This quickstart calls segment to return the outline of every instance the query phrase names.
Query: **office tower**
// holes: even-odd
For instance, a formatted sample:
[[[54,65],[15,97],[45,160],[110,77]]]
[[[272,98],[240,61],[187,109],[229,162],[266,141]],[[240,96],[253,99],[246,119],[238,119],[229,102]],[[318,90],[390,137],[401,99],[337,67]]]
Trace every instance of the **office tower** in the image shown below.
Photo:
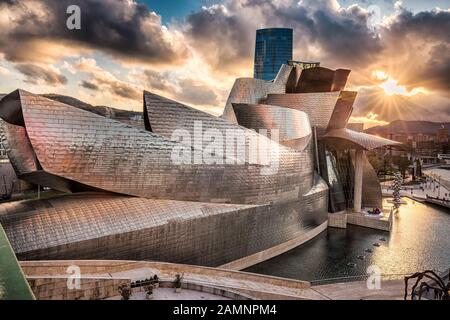
[[[290,59],[292,61],[293,42],[293,30],[286,28],[270,28],[266,29],[261,29],[257,30],[256,35],[254,70],[254,79],[273,80],[276,76],[282,65],[287,63]]]

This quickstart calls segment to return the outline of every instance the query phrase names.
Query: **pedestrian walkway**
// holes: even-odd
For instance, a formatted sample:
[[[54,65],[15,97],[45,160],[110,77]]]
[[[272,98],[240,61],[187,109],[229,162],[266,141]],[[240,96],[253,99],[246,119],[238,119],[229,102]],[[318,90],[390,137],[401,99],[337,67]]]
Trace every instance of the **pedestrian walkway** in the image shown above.
[[[401,197],[407,197],[420,202],[427,202],[437,204],[445,207],[450,208],[450,183],[442,178],[438,180],[437,176],[429,174],[425,171],[426,182],[415,185],[408,186],[404,186],[400,192]],[[383,184],[382,188],[382,192],[383,196],[392,196],[393,190],[389,184]]]
[[[371,287],[373,286],[368,286],[366,281],[359,281],[329,284],[323,285],[313,286],[310,288],[331,300],[404,300],[404,280],[389,280],[387,281],[381,281],[379,289]]]

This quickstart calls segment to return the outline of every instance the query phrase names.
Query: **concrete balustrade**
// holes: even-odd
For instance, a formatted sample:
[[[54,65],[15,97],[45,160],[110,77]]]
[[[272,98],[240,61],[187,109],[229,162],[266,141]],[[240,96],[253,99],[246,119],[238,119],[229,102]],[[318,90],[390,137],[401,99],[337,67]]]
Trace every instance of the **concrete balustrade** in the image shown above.
[[[175,274],[183,274],[183,284],[188,289],[222,295],[229,298],[238,299],[306,299],[320,298],[310,287],[309,282],[255,274],[244,272],[215,268],[158,262],[81,260],[69,260],[65,261],[21,261],[21,266],[38,299],[104,299],[118,294],[117,289],[120,284],[127,283],[138,280],[143,280],[157,274],[160,279],[162,285],[169,285],[175,278]],[[67,280],[69,276],[67,272],[69,266],[76,266],[80,268],[81,278],[81,290],[67,290]]]

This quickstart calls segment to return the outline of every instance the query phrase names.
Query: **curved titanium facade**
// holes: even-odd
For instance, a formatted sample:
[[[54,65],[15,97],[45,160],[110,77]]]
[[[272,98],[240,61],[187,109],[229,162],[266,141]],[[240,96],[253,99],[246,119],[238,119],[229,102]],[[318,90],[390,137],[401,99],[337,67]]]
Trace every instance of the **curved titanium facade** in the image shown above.
[[[23,202],[1,206],[0,219],[20,259],[67,259],[76,258],[109,259],[149,259],[200,264],[214,266],[225,264],[279,245],[324,224],[327,218],[328,189],[321,178],[314,175],[312,144],[307,144],[303,151],[291,149],[260,135],[253,131],[148,92],[144,96],[144,103],[146,131],[70,106],[19,90],[0,101],[0,115],[5,121],[3,129],[11,159],[19,164],[16,169],[20,178],[65,192],[99,190],[112,192],[101,196],[78,195],[33,202]],[[280,156],[276,174],[263,174],[261,170],[266,165],[261,162],[251,163],[198,164],[190,163],[174,164],[171,158],[172,151],[183,146],[194,153],[199,151],[198,145],[172,141],[171,132],[177,129],[195,135],[195,121],[201,122],[205,131],[214,129],[218,131],[239,130],[247,141],[256,137],[265,140],[271,153]],[[305,126],[308,120],[305,114],[301,120]],[[308,132],[305,127],[300,135]]]
[[[125,124],[101,116],[28,93],[20,90],[20,102],[28,138],[42,170],[37,170],[36,174],[44,174],[51,178],[43,180],[41,184],[59,190],[67,192],[67,188],[61,189],[56,180],[60,178],[93,188],[113,192],[150,198],[198,201],[211,201],[227,203],[263,203],[297,198],[308,191],[312,185],[313,160],[311,151],[299,152],[282,146],[266,138],[270,154],[278,160],[277,174],[266,174],[261,168],[265,165],[248,163],[240,164],[222,164],[192,163],[174,164],[172,157],[174,148],[183,149],[180,144],[150,132],[143,131]],[[37,183],[33,177],[20,176],[26,180]],[[258,135],[248,130],[252,135]]]
[[[296,92],[300,93],[321,92],[327,92],[340,91],[344,90],[348,77],[351,71],[346,69],[341,69],[333,70],[322,67],[313,67],[315,68],[303,69],[299,78],[298,83],[296,87]]]
[[[317,99],[325,93],[338,92],[344,90],[345,86],[350,70],[341,69],[333,70],[322,67],[317,67],[306,69],[302,69],[298,66],[283,64],[280,69],[274,81],[265,81],[260,79],[250,78],[239,78],[235,82],[227,100],[222,117],[228,121],[234,123],[237,121],[233,112],[232,103],[243,103],[256,104],[263,103],[288,107],[290,105],[282,105],[266,100],[269,94],[276,94],[283,95],[285,100],[298,100],[300,96],[292,96],[292,94],[299,93],[314,93],[317,95],[310,95]],[[349,95],[344,95],[342,99],[348,99]]]
[[[282,144],[297,150],[304,150],[309,143],[312,135],[311,127],[307,114],[297,110],[268,105],[240,104],[233,104],[238,123],[243,126],[257,131],[263,129],[277,129],[280,131],[279,136]]]
[[[364,207],[371,208],[382,208],[382,194],[381,185],[378,178],[377,174],[375,170],[370,163],[366,154],[365,156],[364,154],[363,161],[364,159],[363,174],[362,202]]]
[[[286,93],[286,85],[293,70],[293,67],[283,64],[274,81],[267,81],[259,79],[249,78],[242,78],[236,79],[230,92],[225,105],[224,111],[221,117],[231,123],[237,123],[237,121],[233,110],[232,103],[248,103],[257,104],[262,102],[269,93]]]
[[[373,148],[390,142],[345,129],[356,94],[342,91],[348,73],[314,68],[305,75],[291,66],[283,65],[274,81],[251,79],[236,79],[221,119],[149,92],[144,93],[144,114],[145,130],[52,100],[18,90],[0,99],[0,115],[7,152],[20,179],[65,192],[101,191],[105,194],[85,193],[42,200],[0,204],[0,221],[20,259],[144,259],[217,266],[231,263],[283,245],[315,230],[323,230],[329,211],[337,211],[349,207],[352,170],[351,150],[328,150],[324,142],[329,138],[349,143],[335,145],[341,148]],[[378,182],[367,160],[364,181],[373,198],[364,201],[378,204]],[[234,132],[242,140],[246,154],[243,160],[237,152],[229,154],[227,132]],[[251,129],[280,129],[281,144]],[[311,125],[319,128],[319,137],[327,137],[316,146],[311,138]],[[316,148],[322,173],[331,189],[331,196],[329,205],[329,187],[316,172]],[[255,140],[261,142],[254,158],[250,159],[249,149]],[[276,166],[263,160],[262,153],[276,159]],[[174,150],[176,156],[188,154],[179,162],[174,160]],[[231,152],[238,149],[233,136]],[[301,88],[310,93],[298,93],[299,83]],[[297,93],[286,93],[286,86]],[[221,134],[225,141],[210,133]],[[213,155],[213,163],[204,159]],[[232,106],[234,102],[239,125]]]
[[[323,92],[319,93],[306,93],[284,94],[269,94],[265,102],[270,105],[275,105],[302,111],[308,114],[311,126],[316,126],[325,129],[328,125],[332,114],[340,94],[339,92]]]
[[[355,155],[354,150],[338,150],[330,151],[326,150],[321,157],[321,171],[323,178],[327,181],[330,190],[329,195],[329,212],[339,212],[349,208],[353,208],[354,202],[354,163]],[[382,208],[382,198],[381,187],[376,173],[369,161],[366,155],[363,155],[363,174],[362,203],[363,207],[372,208]],[[321,149],[325,147],[322,145]]]
[[[345,128],[347,125],[353,110],[353,105],[357,96],[357,92],[353,91],[341,91],[332,114],[330,120],[328,124],[327,131],[333,130],[334,129],[338,129]]]
[[[311,194],[306,195],[295,201],[269,205],[237,205],[150,199],[111,195],[84,194],[63,196],[52,199],[21,202],[16,207],[0,208],[0,220],[19,260],[86,259],[120,259],[151,260],[213,266],[218,266],[259,252],[293,239],[323,224],[327,218],[327,186],[320,182]]]
[[[10,124],[5,121],[1,120],[2,142],[9,156],[12,165],[17,175],[20,176],[28,173],[38,171],[38,166],[37,161],[33,150],[27,136],[27,133],[24,127]]]

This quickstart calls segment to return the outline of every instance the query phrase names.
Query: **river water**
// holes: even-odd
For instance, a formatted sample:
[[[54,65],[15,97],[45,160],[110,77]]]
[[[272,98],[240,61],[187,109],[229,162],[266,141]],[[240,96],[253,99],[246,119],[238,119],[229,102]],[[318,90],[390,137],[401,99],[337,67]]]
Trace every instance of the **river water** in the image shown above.
[[[450,269],[450,210],[442,209],[438,207],[418,202],[405,198],[406,203],[400,207],[399,212],[395,214],[393,229],[390,233],[367,228],[349,225],[346,229],[329,228],[318,236],[310,241],[281,255],[246,269],[244,271],[309,281],[359,276],[366,276],[368,267],[374,265],[378,267],[382,274],[397,275],[390,278],[402,278],[404,274],[410,274],[427,269],[443,271]],[[369,248],[373,253],[365,251]]]

